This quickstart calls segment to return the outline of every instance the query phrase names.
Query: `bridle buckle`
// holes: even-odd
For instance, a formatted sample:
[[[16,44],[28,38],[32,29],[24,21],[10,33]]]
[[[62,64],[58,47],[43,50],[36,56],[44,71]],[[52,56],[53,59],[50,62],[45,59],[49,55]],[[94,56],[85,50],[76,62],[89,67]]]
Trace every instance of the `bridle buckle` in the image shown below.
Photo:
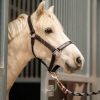
[[[60,51],[57,47],[53,52],[52,54],[57,56],[55,57],[59,57],[61,53],[61,49]]]
[[[33,34],[32,33],[31,38],[35,38],[35,34]]]

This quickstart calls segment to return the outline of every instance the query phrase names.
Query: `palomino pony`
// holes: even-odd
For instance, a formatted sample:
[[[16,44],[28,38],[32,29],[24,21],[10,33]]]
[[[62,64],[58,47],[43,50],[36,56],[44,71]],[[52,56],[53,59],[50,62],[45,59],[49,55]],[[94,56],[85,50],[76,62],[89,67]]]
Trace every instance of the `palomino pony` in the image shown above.
[[[52,53],[49,48],[46,47],[45,44],[44,44],[37,40],[34,41],[34,43],[33,47],[31,47],[31,31],[28,22],[28,16],[25,14],[21,14],[18,18],[13,21],[9,23],[8,28],[8,36],[9,40],[8,49],[8,59],[7,78],[7,97],[9,94],[9,92],[14,82],[17,78],[20,73],[28,62],[29,61],[33,58],[34,58],[34,56],[32,52],[32,49],[33,48],[35,56],[41,59],[45,62],[50,63],[52,57]],[[53,12],[53,6],[51,6],[47,11],[45,8],[45,3],[44,1],[40,3],[37,9],[30,17],[31,22],[36,34],[49,44],[56,48],[57,48],[61,45],[64,47],[62,51],[60,51],[59,56],[56,56],[55,60],[54,65],[58,65],[64,68],[64,70],[68,73],[69,73],[73,72],[82,68],[84,63],[84,59],[81,53],[76,46],[72,43],[70,45],[66,46],[62,45],[63,43],[64,44],[69,41],[71,40],[66,36],[60,23],[57,19]]]

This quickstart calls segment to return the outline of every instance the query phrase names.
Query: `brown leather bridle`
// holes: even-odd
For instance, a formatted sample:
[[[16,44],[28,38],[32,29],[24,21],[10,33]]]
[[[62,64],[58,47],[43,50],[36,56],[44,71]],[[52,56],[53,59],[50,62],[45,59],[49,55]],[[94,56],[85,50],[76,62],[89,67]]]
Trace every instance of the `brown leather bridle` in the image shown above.
[[[73,41],[68,41],[61,45],[57,48],[54,47],[50,44],[44,40],[38,35],[36,33],[33,27],[31,20],[31,16],[28,16],[28,23],[30,31],[31,37],[31,44],[33,55],[43,63],[47,68],[49,72],[54,72],[61,66],[57,66],[59,65],[54,66],[55,61],[57,56],[63,49],[73,43],[71,42]],[[40,59],[35,55],[34,48],[33,48],[35,40],[37,40],[45,46],[52,52],[52,56],[51,61],[49,66],[47,66],[47,64],[41,59]]]

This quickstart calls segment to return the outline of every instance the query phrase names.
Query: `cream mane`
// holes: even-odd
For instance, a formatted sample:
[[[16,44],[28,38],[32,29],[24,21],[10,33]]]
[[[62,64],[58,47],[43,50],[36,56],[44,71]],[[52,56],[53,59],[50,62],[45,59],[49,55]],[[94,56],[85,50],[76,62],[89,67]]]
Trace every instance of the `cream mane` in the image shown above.
[[[29,17],[25,14],[22,14],[18,16],[18,18],[8,24],[8,42],[9,42],[19,35],[19,34],[23,33],[24,28],[27,26],[27,17]]]

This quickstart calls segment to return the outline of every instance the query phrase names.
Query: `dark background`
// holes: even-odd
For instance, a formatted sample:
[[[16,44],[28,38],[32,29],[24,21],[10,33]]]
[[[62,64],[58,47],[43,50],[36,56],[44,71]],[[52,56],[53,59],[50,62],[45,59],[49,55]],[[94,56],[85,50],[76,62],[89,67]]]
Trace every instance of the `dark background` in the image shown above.
[[[10,92],[10,100],[40,100],[40,83],[15,83],[12,88]]]

